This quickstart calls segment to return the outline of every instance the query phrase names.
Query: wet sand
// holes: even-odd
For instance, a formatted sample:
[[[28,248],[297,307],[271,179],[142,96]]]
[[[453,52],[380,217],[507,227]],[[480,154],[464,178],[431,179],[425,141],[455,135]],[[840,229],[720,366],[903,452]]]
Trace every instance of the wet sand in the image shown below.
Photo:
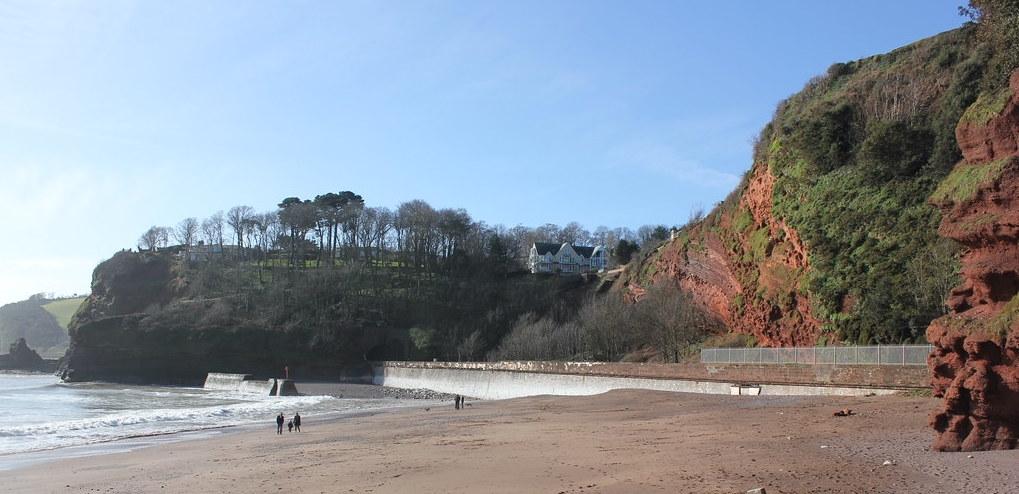
[[[925,420],[936,399],[898,396],[858,398],[818,397],[737,397],[641,391],[616,391],[592,397],[539,397],[475,403],[459,412],[451,407],[409,410],[323,422],[306,416],[302,432],[276,436],[270,416],[264,431],[242,431],[213,438],[158,445],[130,452],[63,460],[0,473],[4,493],[66,492],[218,492],[241,493],[257,492],[360,493],[528,492],[559,493],[702,492],[737,493],[764,486],[769,493],[794,492],[1014,492],[1019,483],[1019,451],[968,453],[935,453],[928,450],[931,436]],[[858,415],[832,418],[835,409],[852,408]]]

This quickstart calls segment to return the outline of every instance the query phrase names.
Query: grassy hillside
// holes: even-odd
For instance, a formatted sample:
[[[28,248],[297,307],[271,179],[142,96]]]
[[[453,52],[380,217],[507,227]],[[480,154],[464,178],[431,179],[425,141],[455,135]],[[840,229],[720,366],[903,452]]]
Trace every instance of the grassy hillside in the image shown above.
[[[59,325],[66,330],[72,317],[86,297],[74,297],[54,300],[48,303],[42,305],[42,308],[53,315]]]
[[[25,338],[28,345],[42,356],[46,358],[58,358],[63,354],[67,347],[69,339],[66,328],[58,323],[57,318],[42,307],[51,301],[39,296],[33,296],[27,300],[5,305],[0,308],[0,353],[6,353],[8,345],[20,338]]]

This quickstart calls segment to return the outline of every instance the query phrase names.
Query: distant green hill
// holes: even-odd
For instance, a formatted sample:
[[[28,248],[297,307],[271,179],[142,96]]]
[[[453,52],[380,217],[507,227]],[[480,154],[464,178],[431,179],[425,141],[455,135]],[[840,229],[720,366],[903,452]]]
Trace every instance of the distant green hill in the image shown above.
[[[19,338],[25,338],[28,346],[45,358],[60,358],[66,350],[69,340],[66,327],[83,298],[75,298],[52,300],[37,295],[25,300],[0,307],[0,353],[6,353],[8,346]]]
[[[86,297],[75,297],[73,298],[58,299],[43,305],[41,307],[54,316],[60,326],[66,330],[74,314]]]

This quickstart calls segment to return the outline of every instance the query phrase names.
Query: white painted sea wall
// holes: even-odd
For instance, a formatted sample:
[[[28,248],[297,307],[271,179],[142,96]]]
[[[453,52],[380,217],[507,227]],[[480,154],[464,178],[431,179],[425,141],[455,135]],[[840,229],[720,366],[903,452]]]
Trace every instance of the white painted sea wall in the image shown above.
[[[481,399],[504,399],[542,395],[580,396],[598,394],[617,389],[640,389],[689,393],[732,394],[734,383],[675,379],[661,379],[506,371],[498,370],[433,368],[381,365],[373,369],[373,384],[405,389],[428,389],[445,393],[458,394]],[[773,385],[759,385],[761,395],[829,395],[856,396],[868,394],[891,394],[896,390],[849,387]]]

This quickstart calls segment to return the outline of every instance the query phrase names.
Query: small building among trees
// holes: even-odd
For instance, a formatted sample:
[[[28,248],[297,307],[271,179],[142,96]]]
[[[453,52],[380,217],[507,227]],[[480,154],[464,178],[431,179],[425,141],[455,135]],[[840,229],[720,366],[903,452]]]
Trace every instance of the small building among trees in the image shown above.
[[[595,272],[605,268],[607,264],[608,257],[606,249],[602,246],[593,247],[589,246],[578,246],[567,243],[560,244],[541,242],[532,243],[528,260],[528,266],[531,273],[576,273]]]

